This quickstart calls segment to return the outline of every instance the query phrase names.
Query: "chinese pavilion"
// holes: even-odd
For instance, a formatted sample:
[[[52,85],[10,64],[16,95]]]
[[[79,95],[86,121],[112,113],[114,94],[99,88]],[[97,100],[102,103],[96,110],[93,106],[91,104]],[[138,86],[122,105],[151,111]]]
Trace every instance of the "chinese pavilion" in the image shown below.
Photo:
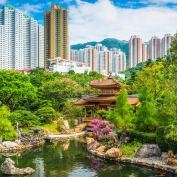
[[[96,89],[100,89],[100,91],[97,96],[82,96],[82,98],[75,102],[74,105],[77,106],[85,106],[84,121],[88,126],[92,126],[89,122],[93,119],[101,119],[99,115],[97,113],[98,110],[102,109],[106,110],[110,110],[111,108],[116,106],[116,97],[118,93],[119,93],[122,86],[126,87],[128,90],[129,86],[124,84],[123,84],[117,80],[113,79],[111,75],[107,78],[102,79],[104,80],[97,80],[91,81],[90,85],[91,87]],[[138,99],[136,96],[128,96],[128,101],[131,105],[135,107],[139,104],[139,100]]]

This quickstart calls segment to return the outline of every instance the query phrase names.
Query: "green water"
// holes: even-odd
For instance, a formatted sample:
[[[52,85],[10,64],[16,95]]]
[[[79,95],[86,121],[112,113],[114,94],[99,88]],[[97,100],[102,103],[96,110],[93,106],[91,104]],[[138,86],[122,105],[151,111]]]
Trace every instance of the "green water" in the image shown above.
[[[31,150],[24,153],[15,155],[10,157],[15,161],[15,166],[22,168],[29,166],[36,169],[36,173],[30,176],[33,177],[155,177],[159,176],[163,173],[158,171],[154,171],[151,169],[143,167],[132,166],[128,164],[126,165],[113,162],[104,161],[92,156],[86,152],[84,143],[74,140],[69,141],[64,142],[58,141],[51,143],[45,143],[45,145]],[[3,154],[5,155],[0,155],[0,165],[4,160],[8,154]],[[174,177],[172,174],[164,173],[164,177]],[[9,177],[11,176],[5,175],[0,172],[0,177]]]

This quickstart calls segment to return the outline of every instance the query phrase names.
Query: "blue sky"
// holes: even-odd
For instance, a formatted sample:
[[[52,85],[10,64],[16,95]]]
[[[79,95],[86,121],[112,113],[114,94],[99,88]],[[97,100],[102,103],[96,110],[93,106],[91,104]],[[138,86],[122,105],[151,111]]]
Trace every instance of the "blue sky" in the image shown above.
[[[19,9],[25,13],[29,14],[41,24],[43,24],[43,12],[50,9],[50,4],[59,4],[63,8],[67,8],[69,12],[69,24],[70,44],[74,44],[86,42],[91,41],[100,41],[106,38],[115,38],[121,40],[129,40],[132,35],[139,35],[143,41],[148,41],[153,36],[158,36],[161,38],[167,33],[173,34],[176,33],[177,27],[177,0],[112,0],[50,0],[46,1],[38,0],[33,0],[29,1],[25,0],[0,0],[0,5],[11,5]]]

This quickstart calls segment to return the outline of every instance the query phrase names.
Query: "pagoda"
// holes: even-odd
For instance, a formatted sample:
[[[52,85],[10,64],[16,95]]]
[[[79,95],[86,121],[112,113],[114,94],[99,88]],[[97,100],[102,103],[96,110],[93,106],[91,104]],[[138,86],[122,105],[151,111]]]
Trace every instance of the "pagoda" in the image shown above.
[[[89,122],[93,119],[101,119],[101,117],[96,112],[102,109],[106,110],[110,110],[111,108],[115,108],[116,104],[116,99],[117,93],[118,95],[120,91],[122,86],[123,86],[128,89],[130,86],[123,84],[117,80],[112,78],[112,77],[111,73],[108,78],[104,78],[103,80],[95,80],[91,81],[90,86],[91,87],[96,89],[100,89],[100,92],[95,96],[82,96],[82,98],[75,102],[74,105],[77,106],[84,106],[84,122],[87,123],[88,126],[92,126],[93,125]],[[128,96],[128,102],[133,106],[136,108],[139,103],[137,96]]]

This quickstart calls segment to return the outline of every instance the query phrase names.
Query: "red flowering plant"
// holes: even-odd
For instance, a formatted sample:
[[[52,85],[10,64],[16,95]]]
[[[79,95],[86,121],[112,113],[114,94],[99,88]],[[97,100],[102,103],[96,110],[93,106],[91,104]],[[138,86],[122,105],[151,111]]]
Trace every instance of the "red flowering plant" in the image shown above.
[[[112,132],[112,128],[114,127],[114,124],[110,124],[110,122],[108,121],[101,121],[97,119],[94,119],[90,122],[95,125],[92,129],[92,131],[96,133],[96,138],[99,140],[97,141],[110,143],[115,142],[117,136],[116,134]]]

